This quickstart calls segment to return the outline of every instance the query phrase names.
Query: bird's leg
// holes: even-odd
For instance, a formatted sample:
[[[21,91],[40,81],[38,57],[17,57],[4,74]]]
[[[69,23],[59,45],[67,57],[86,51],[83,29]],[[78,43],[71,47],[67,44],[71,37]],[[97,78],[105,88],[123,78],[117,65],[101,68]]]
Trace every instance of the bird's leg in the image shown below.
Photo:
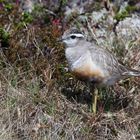
[[[97,111],[97,103],[98,93],[98,89],[96,87],[93,91],[95,92],[92,92],[92,110],[95,115]]]

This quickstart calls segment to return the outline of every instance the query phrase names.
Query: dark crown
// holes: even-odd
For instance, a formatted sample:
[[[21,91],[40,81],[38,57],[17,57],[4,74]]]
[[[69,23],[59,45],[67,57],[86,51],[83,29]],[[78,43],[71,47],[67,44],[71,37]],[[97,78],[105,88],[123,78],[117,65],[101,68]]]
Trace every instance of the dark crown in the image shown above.
[[[69,33],[72,34],[82,34],[82,32],[76,28],[72,28]]]
[[[70,35],[71,34],[82,34],[82,32],[76,28],[71,28],[70,30],[66,30],[64,34],[64,36]]]

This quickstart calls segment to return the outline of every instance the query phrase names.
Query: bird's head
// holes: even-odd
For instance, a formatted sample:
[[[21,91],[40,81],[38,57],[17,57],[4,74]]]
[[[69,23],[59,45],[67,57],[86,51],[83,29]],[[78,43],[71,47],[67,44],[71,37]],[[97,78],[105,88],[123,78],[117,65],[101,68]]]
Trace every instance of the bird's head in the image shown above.
[[[78,42],[85,39],[85,37],[82,33],[82,31],[81,33],[78,29],[74,28],[71,28],[73,29],[66,30],[62,36],[61,41],[66,44],[64,45],[67,47],[74,47],[78,44],[76,43],[80,43]]]

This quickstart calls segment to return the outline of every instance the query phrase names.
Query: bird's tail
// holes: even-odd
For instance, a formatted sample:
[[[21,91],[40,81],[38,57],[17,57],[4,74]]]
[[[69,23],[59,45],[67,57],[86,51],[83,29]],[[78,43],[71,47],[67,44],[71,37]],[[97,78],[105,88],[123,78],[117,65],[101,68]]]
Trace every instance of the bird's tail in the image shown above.
[[[132,69],[130,69],[122,74],[125,76],[136,76],[140,77],[140,71]]]

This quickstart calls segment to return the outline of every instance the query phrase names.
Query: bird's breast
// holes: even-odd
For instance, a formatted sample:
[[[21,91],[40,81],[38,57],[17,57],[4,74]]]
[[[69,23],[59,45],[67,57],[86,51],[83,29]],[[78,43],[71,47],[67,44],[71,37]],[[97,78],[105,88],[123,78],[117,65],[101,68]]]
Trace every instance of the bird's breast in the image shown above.
[[[72,73],[81,80],[86,80],[90,81],[101,82],[103,80],[104,76],[104,74],[101,68],[94,63],[90,57],[86,57],[84,58],[82,57],[80,58],[72,64],[71,69]]]

